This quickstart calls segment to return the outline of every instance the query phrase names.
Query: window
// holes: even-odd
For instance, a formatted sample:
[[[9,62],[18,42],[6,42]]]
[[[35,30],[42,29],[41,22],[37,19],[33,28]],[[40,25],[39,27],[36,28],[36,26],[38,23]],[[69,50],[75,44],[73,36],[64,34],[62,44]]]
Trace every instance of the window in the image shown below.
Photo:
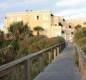
[[[70,33],[73,34],[73,32]]]
[[[35,21],[39,20],[39,16],[38,15],[34,15],[34,19]]]
[[[69,27],[70,28],[71,28],[70,24]]]
[[[57,24],[54,25],[57,26]]]
[[[54,16],[52,13],[51,16]]]
[[[47,15],[43,15],[43,20],[48,20],[48,16]]]
[[[59,26],[63,26],[59,21],[59,24],[58,22]]]
[[[82,23],[85,25],[86,25],[86,22]]]
[[[63,34],[66,32],[62,31],[62,35]]]
[[[37,20],[39,20],[39,16],[37,16]]]
[[[37,16],[35,14],[34,16],[34,20],[37,20]]]
[[[21,21],[21,16],[17,17],[17,20],[18,22]]]
[[[62,20],[65,21],[65,19]]]

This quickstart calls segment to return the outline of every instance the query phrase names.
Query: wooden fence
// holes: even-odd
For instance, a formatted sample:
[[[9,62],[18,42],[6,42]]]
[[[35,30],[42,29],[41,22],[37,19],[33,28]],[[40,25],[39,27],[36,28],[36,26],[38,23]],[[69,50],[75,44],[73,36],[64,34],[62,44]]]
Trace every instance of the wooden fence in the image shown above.
[[[52,53],[55,59],[57,55],[64,49],[65,45],[65,43],[59,43],[61,44],[57,44],[55,45],[40,51],[32,54],[30,55],[28,55],[19,59],[13,61],[8,63],[1,66],[0,67],[0,78],[7,75],[14,70],[18,68],[18,66],[22,66],[23,64],[24,68],[24,74],[23,72],[24,76],[24,80],[30,80],[31,78],[31,73],[30,75],[31,67],[31,63],[34,58],[39,57],[40,58],[40,62],[38,63],[40,63],[39,68],[40,66],[40,72],[43,71],[44,67],[44,54],[48,54],[48,60],[50,64],[52,60],[51,54],[52,56]]]
[[[77,57],[76,55],[77,59],[77,62],[79,69],[81,73],[81,77],[82,75],[81,80],[86,80],[86,54],[79,46],[78,48],[77,46],[76,51]]]

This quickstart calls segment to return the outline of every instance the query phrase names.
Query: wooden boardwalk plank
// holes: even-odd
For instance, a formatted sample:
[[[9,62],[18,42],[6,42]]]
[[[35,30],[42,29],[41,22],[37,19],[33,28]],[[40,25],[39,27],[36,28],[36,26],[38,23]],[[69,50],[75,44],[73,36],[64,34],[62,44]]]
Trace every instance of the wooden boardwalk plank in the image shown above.
[[[57,58],[52,61],[52,63],[47,66],[44,70],[44,71],[39,74],[34,80],[81,80],[81,76],[79,71],[76,65],[75,66],[74,52],[74,48],[73,44],[68,44],[68,46],[61,52],[62,53],[58,55]]]

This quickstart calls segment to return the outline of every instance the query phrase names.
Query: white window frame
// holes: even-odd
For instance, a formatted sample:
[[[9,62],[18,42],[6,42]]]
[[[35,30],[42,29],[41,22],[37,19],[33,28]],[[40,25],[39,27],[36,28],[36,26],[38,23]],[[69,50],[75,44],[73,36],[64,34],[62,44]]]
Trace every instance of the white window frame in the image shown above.
[[[48,20],[48,15],[44,15],[42,16],[43,20]]]
[[[22,21],[22,20],[21,16],[18,16],[17,18],[17,22]]]

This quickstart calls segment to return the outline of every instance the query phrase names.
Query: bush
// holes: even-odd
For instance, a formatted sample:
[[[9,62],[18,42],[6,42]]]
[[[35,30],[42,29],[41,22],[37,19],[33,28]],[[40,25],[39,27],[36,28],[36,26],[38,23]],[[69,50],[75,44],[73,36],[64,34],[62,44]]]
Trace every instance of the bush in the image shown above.
[[[19,45],[20,49],[19,49],[17,57],[19,58],[20,57],[27,55],[36,51],[39,51],[37,50],[39,49],[36,50],[36,46],[34,45],[38,45],[35,43],[38,42],[38,41],[43,39],[47,37],[40,35],[39,36],[35,36],[28,38],[24,39],[23,41],[19,42]],[[30,49],[30,50],[29,51],[29,49]]]
[[[4,64],[11,61],[15,59],[14,52],[14,50],[12,46],[8,46],[8,47],[1,49],[0,50],[0,65],[3,64]]]
[[[3,48],[8,46],[12,41],[13,40],[4,40],[3,43]]]
[[[56,44],[58,44],[62,42],[65,42],[65,40],[61,37],[48,38],[44,36],[34,36],[36,37],[32,37],[28,39],[24,39],[24,40],[18,43],[19,42],[13,41],[11,44],[11,45],[2,51],[0,51],[0,57],[1,55],[0,62],[3,61],[6,63],[5,61],[9,62],[10,61],[14,60],[15,59],[14,55],[15,56],[14,51],[16,50],[19,52],[15,55],[18,55],[16,57],[19,58],[23,56],[25,56],[29,54],[32,54],[33,53],[41,50],[47,48]],[[31,69],[32,70],[31,72],[31,76],[32,80],[40,71],[40,67],[39,69],[40,62],[39,64],[40,60],[40,57],[36,57],[36,58],[32,60],[32,64]],[[18,79],[19,80],[23,80],[23,76],[22,79],[20,76],[22,75],[24,71],[23,72],[23,68],[19,68],[19,69],[16,70],[18,71],[14,71],[6,77],[6,79],[10,79],[13,80]],[[45,55],[44,53],[44,62],[45,62],[44,66],[48,65],[49,61],[48,60],[48,56],[47,51]],[[18,45],[19,43],[19,47]],[[18,46],[18,50],[17,48]],[[4,51],[6,52],[3,52]],[[22,74],[21,73],[22,71]]]
[[[57,44],[64,42],[66,41],[61,37],[55,37],[53,38],[44,38],[38,41],[39,42],[34,42],[33,44],[28,47],[28,53],[30,54],[38,51],[49,47],[54,45]]]
[[[13,47],[16,53],[17,50],[19,50],[19,45],[18,41],[14,40],[13,40],[10,45],[13,46]]]

